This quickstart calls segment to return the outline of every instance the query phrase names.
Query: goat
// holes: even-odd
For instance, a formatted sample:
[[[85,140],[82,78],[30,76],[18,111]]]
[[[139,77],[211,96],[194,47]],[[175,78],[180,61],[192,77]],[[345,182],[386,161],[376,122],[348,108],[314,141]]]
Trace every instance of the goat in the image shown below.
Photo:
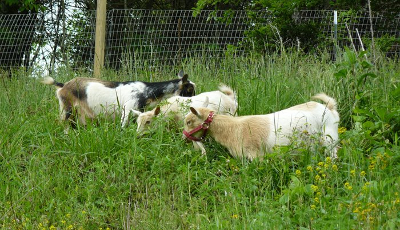
[[[195,95],[195,84],[188,80],[188,75],[182,71],[178,74],[179,79],[161,82],[151,82],[132,81],[120,82],[108,81],[92,78],[75,78],[64,84],[57,82],[52,77],[45,77],[41,82],[48,85],[53,85],[57,87],[56,94],[59,100],[60,111],[61,115],[61,120],[69,120],[73,126],[74,115],[77,115],[81,124],[86,125],[86,118],[93,119],[98,115],[103,114],[115,118],[116,113],[121,113],[121,119],[122,127],[125,127],[128,121],[129,115],[132,109],[144,110],[147,105],[153,106],[161,100],[176,95],[187,97]],[[78,114],[73,114],[74,111]]]
[[[206,107],[214,110],[220,114],[228,114],[232,115],[236,113],[237,103],[235,98],[235,94],[233,90],[227,86],[222,85],[219,87],[219,91],[205,92],[192,97],[175,96],[168,98],[165,102],[161,102],[163,105],[155,107],[153,110],[142,113],[142,112],[134,110],[132,112],[138,116],[137,121],[137,133],[142,133],[148,129],[153,119],[161,113],[165,116],[171,114],[172,114],[175,122],[181,122],[186,114],[189,112],[189,107]]]
[[[207,131],[219,143],[226,147],[233,157],[245,157],[251,160],[257,157],[262,158],[265,152],[272,152],[274,146],[290,145],[290,139],[293,135],[304,133],[321,135],[321,143],[330,151],[332,159],[337,157],[338,131],[339,115],[336,109],[337,105],[336,100],[322,93],[314,96],[313,98],[321,100],[326,104],[322,104],[312,101],[291,107],[274,113],[263,115],[253,115],[234,117],[217,114],[211,109],[207,108],[190,108],[191,112],[184,118],[184,126],[183,137],[195,141],[201,141],[200,135],[205,136]],[[204,147],[200,144],[203,153],[205,153]]]
[[[154,118],[160,114],[167,115],[172,115],[173,120],[178,124],[182,124],[183,117],[189,112],[189,106],[200,107],[206,107],[211,109],[215,111],[219,114],[231,115],[235,115],[238,105],[234,91],[229,87],[224,85],[220,85],[218,91],[205,92],[189,98],[187,97],[175,96],[168,99],[165,102],[162,106],[158,106],[152,110],[142,113],[138,111],[132,111],[138,115],[137,122],[137,133],[141,134],[147,130],[151,124]],[[203,150],[205,148],[201,148],[199,142],[193,142],[195,148],[197,149],[198,147]]]

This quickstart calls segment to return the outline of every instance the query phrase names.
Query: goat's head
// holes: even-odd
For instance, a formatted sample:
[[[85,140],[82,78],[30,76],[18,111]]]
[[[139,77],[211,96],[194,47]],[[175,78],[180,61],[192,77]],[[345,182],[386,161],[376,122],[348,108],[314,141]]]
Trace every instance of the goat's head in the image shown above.
[[[132,111],[138,115],[137,122],[137,132],[138,134],[142,134],[146,131],[147,131],[149,127],[154,119],[160,112],[160,107],[156,107],[156,108],[150,111],[144,112],[143,113],[135,110],[136,111]]]
[[[194,129],[203,124],[212,110],[207,108],[202,107],[198,108],[190,107],[190,111],[192,111],[186,115],[184,119],[184,130],[187,132],[189,132]],[[193,134],[194,137],[201,138],[199,137],[203,134],[200,132],[198,132]],[[183,134],[183,138],[186,138],[185,134],[184,136]]]
[[[188,97],[194,96],[195,94],[195,83],[192,82],[188,80],[188,74],[183,74],[183,71],[180,71],[178,75],[181,79],[181,80],[179,83],[179,87],[180,91],[179,96]]]

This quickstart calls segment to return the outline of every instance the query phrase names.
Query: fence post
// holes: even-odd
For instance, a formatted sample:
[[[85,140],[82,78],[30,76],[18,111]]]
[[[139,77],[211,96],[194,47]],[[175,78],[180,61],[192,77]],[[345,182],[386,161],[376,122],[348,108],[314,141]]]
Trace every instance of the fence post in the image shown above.
[[[106,21],[106,8],[107,0],[97,0],[96,21],[95,43],[94,65],[94,77],[99,77],[102,69],[104,65],[105,39]]]

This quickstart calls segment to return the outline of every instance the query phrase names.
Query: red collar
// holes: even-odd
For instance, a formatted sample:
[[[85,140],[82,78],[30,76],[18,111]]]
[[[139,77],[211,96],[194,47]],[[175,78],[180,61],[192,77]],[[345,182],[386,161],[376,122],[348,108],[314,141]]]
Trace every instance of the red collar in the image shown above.
[[[207,131],[211,122],[213,121],[214,113],[215,112],[211,111],[208,116],[206,120],[200,125],[194,129],[189,132],[188,132],[185,130],[183,130],[183,134],[189,139],[193,141],[202,141],[205,137],[207,133]],[[201,130],[203,130],[203,135],[199,138],[193,136],[191,135]]]

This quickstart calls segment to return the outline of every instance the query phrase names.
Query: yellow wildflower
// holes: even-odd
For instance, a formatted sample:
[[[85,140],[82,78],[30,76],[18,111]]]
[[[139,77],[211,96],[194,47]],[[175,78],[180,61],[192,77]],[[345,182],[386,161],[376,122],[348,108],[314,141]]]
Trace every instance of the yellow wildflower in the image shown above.
[[[345,184],[345,188],[349,190],[352,190],[352,187],[349,182],[346,182]]]
[[[331,157],[326,157],[325,162],[328,164],[332,163],[331,162]]]
[[[365,191],[369,188],[368,187],[370,184],[371,183],[367,182],[363,185],[362,190]]]
[[[369,167],[370,170],[372,170],[376,167],[375,166],[374,164],[370,164]]]
[[[314,192],[318,190],[318,186],[314,185],[311,185],[311,188],[313,191]]]
[[[351,170],[350,173],[353,177],[355,174],[355,170]]]
[[[332,166],[332,170],[334,171],[338,171],[338,168],[336,164],[335,164],[333,165]]]
[[[231,216],[233,217],[231,218],[238,219],[238,215],[236,214],[235,214]]]
[[[353,213],[359,213],[360,211],[358,207],[356,207],[353,211]]]
[[[366,174],[366,172],[365,171],[361,171],[360,174],[360,176],[364,177]]]
[[[295,174],[298,176],[302,175],[301,174],[301,171],[300,170],[296,170]]]
[[[317,197],[315,197],[314,200],[317,204],[319,202],[319,198]]]
[[[307,171],[308,171],[312,172],[313,170],[312,166],[307,166]]]
[[[316,181],[318,181],[322,178],[318,175],[316,175],[315,178]]]
[[[316,207],[316,205],[311,205],[310,207],[313,211]]]
[[[342,127],[338,128],[338,133],[341,134],[345,132],[346,131],[347,131],[346,127]]]
[[[324,164],[324,162],[320,162],[319,161],[318,166],[322,167]]]
[[[366,215],[371,212],[371,209],[367,208],[369,209],[364,209],[361,213],[362,215]]]

